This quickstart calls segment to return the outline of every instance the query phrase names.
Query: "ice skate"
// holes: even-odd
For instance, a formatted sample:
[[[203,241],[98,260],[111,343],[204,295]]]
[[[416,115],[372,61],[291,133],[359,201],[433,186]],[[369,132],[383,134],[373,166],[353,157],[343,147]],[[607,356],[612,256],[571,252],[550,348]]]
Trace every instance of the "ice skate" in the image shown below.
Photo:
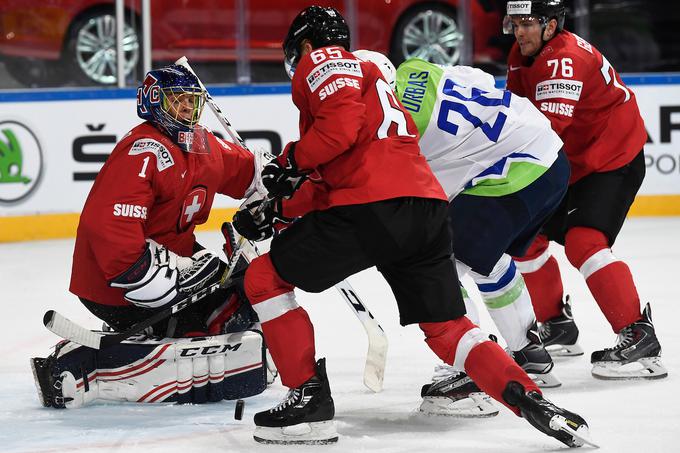
[[[619,332],[617,343],[614,347],[592,352],[591,361],[593,365],[592,374],[596,378],[608,380],[627,379],[659,379],[667,376],[668,372],[661,362],[660,356],[661,352],[661,346],[656,336],[651,316],[651,306],[647,304],[643,312],[643,318],[625,327]]]
[[[63,341],[56,345],[55,350],[51,355],[46,358],[35,357],[30,359],[30,363],[36,387],[40,401],[44,407],[62,408],[66,408],[66,403],[70,402],[72,398],[63,396],[62,388],[63,374],[55,367],[56,359],[60,350],[71,343],[67,341]]]
[[[421,396],[423,400],[420,406],[419,411],[429,415],[441,415],[468,418],[482,418],[496,416],[499,412],[498,408],[491,402],[491,398],[483,392],[479,388],[466,373],[456,371],[445,365],[437,365],[432,383],[424,385],[421,390]]]
[[[539,326],[539,336],[549,354],[554,357],[569,356],[578,356],[584,354],[583,350],[577,343],[579,332],[572,315],[570,297],[567,295],[562,308],[562,315],[556,317],[546,321]]]
[[[562,385],[560,381],[552,372],[554,365],[553,361],[540,339],[536,323],[527,331],[527,337],[530,343],[519,351],[512,351],[511,354],[516,363],[521,366],[537,385],[542,388],[551,388],[558,387]]]
[[[290,389],[285,399],[272,409],[255,414],[254,419],[256,427],[253,437],[257,442],[271,444],[325,444],[337,442],[338,437],[333,419],[334,415],[334,405],[325,369],[325,359],[320,359],[316,366],[317,370],[314,376],[297,388]]]
[[[579,447],[585,444],[597,447],[590,439],[588,425],[582,417],[574,413],[558,407],[546,399],[538,392],[534,391],[526,392],[523,386],[515,381],[510,381],[503,392],[503,399],[509,404],[519,408],[522,416],[533,426],[540,431],[571,447]]]

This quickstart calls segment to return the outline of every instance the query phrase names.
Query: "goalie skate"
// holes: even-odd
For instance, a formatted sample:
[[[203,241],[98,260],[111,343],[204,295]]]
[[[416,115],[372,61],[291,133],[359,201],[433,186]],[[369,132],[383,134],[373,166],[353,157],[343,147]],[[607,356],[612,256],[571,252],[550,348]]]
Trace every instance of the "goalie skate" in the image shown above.
[[[574,321],[571,308],[570,296],[567,296],[562,308],[562,315],[553,318],[541,324],[539,328],[539,336],[549,354],[553,357],[580,356],[584,354],[583,350],[577,342],[579,334],[579,330]]]
[[[325,369],[325,359],[320,359],[316,366],[316,375],[298,387],[290,389],[286,397],[280,404],[269,410],[257,413],[254,418],[256,427],[253,437],[258,443],[273,444],[325,444],[337,442],[338,436],[333,420],[334,414],[334,405]]]
[[[614,347],[592,352],[591,363],[593,364],[592,375],[596,378],[607,380],[640,379],[659,379],[667,376],[668,372],[661,362],[660,356],[661,352],[661,346],[656,336],[651,317],[651,308],[648,303],[643,312],[643,318],[627,326],[619,332],[617,343]]]
[[[483,418],[496,416],[499,412],[498,408],[492,403],[491,398],[480,389],[467,374],[455,371],[448,366],[438,365],[432,383],[424,385],[421,390],[421,396],[423,400],[420,406],[419,411],[428,415],[437,415],[467,418]]]

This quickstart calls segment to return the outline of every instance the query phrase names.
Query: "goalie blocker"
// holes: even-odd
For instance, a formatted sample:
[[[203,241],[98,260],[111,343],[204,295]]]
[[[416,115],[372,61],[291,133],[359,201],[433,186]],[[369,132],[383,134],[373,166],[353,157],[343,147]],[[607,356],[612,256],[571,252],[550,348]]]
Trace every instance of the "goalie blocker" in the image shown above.
[[[139,336],[102,350],[96,350],[65,341],[58,344],[53,354],[46,358],[31,358],[31,365],[41,402],[45,407],[64,408],[76,408],[97,400],[122,401],[145,403],[167,402],[188,403],[203,403],[244,398],[261,393],[267,386],[266,352],[261,332],[254,330],[204,337],[174,339]]]

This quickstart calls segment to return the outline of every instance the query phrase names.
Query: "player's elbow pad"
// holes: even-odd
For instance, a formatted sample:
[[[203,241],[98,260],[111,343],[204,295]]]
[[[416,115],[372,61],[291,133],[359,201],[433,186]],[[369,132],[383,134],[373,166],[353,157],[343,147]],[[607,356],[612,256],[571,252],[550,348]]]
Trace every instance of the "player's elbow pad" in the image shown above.
[[[126,271],[111,281],[110,286],[126,289],[125,299],[135,305],[148,308],[157,308],[175,299],[179,292],[177,260],[182,258],[153,241],[148,241],[146,249],[138,260]]]

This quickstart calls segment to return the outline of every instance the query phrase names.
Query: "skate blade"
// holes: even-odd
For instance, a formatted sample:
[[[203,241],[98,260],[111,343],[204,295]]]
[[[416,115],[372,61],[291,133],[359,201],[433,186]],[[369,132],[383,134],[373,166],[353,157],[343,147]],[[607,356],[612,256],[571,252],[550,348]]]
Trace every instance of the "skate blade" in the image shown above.
[[[583,349],[576,343],[572,345],[555,344],[549,346],[545,346],[546,351],[553,357],[567,357],[580,356],[584,354]]]
[[[600,448],[600,446],[592,441],[590,437],[589,429],[587,425],[581,425],[574,429],[568,421],[562,415],[554,415],[550,421],[549,426],[552,430],[564,432],[572,436],[572,442],[568,444],[571,447],[580,447],[584,445]]]
[[[661,362],[660,357],[652,357],[650,358],[642,358],[637,361],[626,364],[622,364],[618,362],[597,362],[593,364],[592,373],[593,377],[604,380],[631,380],[642,379],[651,380],[664,378],[668,376],[667,370]]]
[[[253,437],[255,441],[265,444],[302,445],[320,445],[334,443],[338,441],[338,436],[334,421],[326,421],[322,422],[302,423],[295,425],[284,427],[256,427]]]
[[[38,358],[31,358],[30,363],[34,379],[34,381],[37,391],[39,399],[43,407],[49,407],[51,406],[45,397],[44,393],[43,393],[36,364],[36,361],[44,361],[44,359]]]
[[[427,415],[440,416],[445,416],[461,418],[487,418],[497,416],[500,410],[491,402],[491,398],[484,393],[479,392],[472,393],[467,397],[453,402],[451,398],[443,397],[424,397],[419,409],[419,411]]]
[[[535,373],[527,372],[536,385],[540,388],[556,388],[562,385],[561,381],[551,372],[545,373]]]

